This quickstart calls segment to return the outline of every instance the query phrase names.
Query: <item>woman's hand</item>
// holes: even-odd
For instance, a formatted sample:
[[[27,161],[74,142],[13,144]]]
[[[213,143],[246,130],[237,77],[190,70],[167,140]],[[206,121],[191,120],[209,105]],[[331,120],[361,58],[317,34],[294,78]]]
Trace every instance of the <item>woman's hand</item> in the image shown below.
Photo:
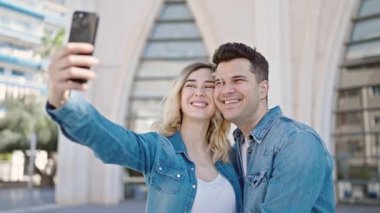
[[[98,59],[93,56],[89,55],[94,49],[93,45],[86,43],[68,43],[66,46],[56,52],[52,58],[51,63],[48,69],[49,88],[48,91],[48,102],[57,108],[63,106],[69,97],[70,90],[75,90],[84,91],[88,89],[88,85],[87,81],[95,78],[96,74],[88,69],[98,64]],[[75,79],[83,81],[85,83],[81,83],[75,80]]]

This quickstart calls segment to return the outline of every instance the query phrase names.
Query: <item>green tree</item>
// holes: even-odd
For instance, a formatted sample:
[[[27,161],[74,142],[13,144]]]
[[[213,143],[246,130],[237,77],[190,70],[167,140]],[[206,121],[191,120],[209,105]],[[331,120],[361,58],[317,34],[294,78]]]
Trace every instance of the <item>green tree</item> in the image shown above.
[[[49,33],[45,33],[44,37],[42,39],[42,44],[40,49],[39,52],[43,58],[47,58],[51,56],[53,52],[54,52],[63,45],[63,40],[65,35],[65,31],[63,28],[57,31],[58,32],[47,34]]]
[[[43,104],[36,97],[31,96],[20,99],[16,99],[10,98],[0,104],[1,108],[5,109],[5,116],[0,119],[0,153],[8,153],[14,150],[22,150],[26,157],[26,152],[30,146],[30,138],[32,134],[35,134],[37,139],[37,149],[43,150],[47,151],[49,159],[55,161],[53,157],[57,150],[58,130],[56,126],[47,116],[44,111]],[[41,185],[53,185],[53,178],[55,174],[56,163],[54,163],[53,168],[49,168],[49,171],[45,171],[35,167],[35,172],[41,175]]]
[[[58,130],[56,126],[46,115],[43,108],[44,102],[42,102],[36,97],[29,96],[24,98],[18,99],[8,98],[2,103],[0,103],[0,111],[2,108],[5,112],[5,116],[0,119],[0,153],[9,153],[15,150],[23,150],[25,157],[30,145],[31,134],[35,134],[37,139],[37,149],[43,150],[47,151],[50,164],[49,163],[49,168],[41,169],[35,167],[35,172],[41,176],[41,185],[54,185],[53,181],[56,171],[56,161],[55,157],[57,149],[58,134]],[[40,55],[43,59],[48,59],[58,48],[62,47],[65,34],[64,28],[54,32],[45,32],[45,36],[41,40],[41,45],[36,50],[35,54]],[[26,158],[26,166],[28,163],[29,158]]]

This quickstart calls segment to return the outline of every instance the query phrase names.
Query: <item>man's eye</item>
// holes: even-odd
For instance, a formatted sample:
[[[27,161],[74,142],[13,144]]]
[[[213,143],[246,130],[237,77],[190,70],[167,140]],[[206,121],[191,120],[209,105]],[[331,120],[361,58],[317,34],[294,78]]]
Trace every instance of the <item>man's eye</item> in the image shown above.
[[[219,85],[217,86],[221,85],[221,81],[217,81],[216,80],[215,85]]]
[[[205,88],[215,88],[215,86],[213,85],[206,85]]]

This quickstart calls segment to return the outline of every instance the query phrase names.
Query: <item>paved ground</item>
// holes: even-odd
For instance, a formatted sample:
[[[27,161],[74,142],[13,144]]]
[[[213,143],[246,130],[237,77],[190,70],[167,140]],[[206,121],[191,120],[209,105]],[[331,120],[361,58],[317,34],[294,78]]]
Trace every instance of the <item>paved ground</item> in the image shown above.
[[[30,213],[28,212],[38,213],[101,213],[105,212],[110,213],[126,213],[130,212],[137,213],[143,213],[145,208],[145,200],[127,200],[117,205],[97,205],[93,204],[77,206],[61,206],[54,203],[54,189],[40,189],[28,190],[24,188],[16,188],[14,189],[0,189],[0,213]],[[380,213],[380,205],[375,206],[345,205],[341,205],[337,207],[337,213]]]
[[[144,212],[145,208],[145,200],[127,200],[117,205],[98,205],[92,204],[77,206],[65,206],[57,205],[54,201],[54,190],[49,188],[45,189],[38,189],[30,190],[23,188],[15,188],[11,189],[0,189],[0,213],[22,213],[26,212],[47,213],[84,213],[88,212],[95,213],[101,213],[105,212],[110,213],[117,213],[121,212],[126,213],[131,212],[135,213]]]
[[[145,201],[139,201],[132,200],[126,201],[121,203],[117,205],[103,206],[105,205],[86,205],[67,207],[69,206],[61,206],[54,204],[47,204],[38,206],[30,207],[23,207],[12,209],[4,210],[0,210],[0,213],[130,213],[144,213],[145,207]]]

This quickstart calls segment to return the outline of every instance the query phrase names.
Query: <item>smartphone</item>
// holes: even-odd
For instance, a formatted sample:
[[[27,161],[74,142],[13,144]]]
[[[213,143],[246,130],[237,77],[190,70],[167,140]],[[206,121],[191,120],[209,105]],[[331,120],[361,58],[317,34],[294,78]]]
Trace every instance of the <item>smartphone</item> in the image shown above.
[[[78,11],[74,11],[71,24],[70,32],[68,41],[71,42],[80,42],[89,43],[94,45],[96,37],[99,19],[99,16],[94,12]],[[82,79],[74,79],[72,80],[81,83],[85,83],[86,81]],[[90,68],[88,67],[83,67],[88,69]],[[92,53],[89,54],[92,55]]]
[[[69,38],[69,42],[82,42],[89,43],[94,45],[95,43],[96,36],[99,18],[97,14],[93,12],[77,11],[76,10],[73,14]]]

